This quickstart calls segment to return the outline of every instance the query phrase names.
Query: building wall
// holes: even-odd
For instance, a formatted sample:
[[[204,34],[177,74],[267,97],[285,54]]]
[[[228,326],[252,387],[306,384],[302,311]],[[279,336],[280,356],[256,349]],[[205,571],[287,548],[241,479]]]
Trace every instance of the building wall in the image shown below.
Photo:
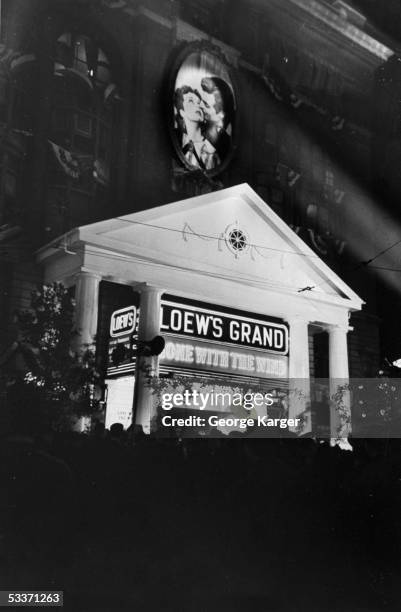
[[[263,7],[257,2],[191,1],[170,3],[160,0],[144,2],[47,2],[10,2],[5,40],[19,54],[35,54],[37,60],[21,64],[9,83],[10,93],[3,107],[4,124],[11,117],[12,130],[2,144],[18,134],[26,151],[20,154],[3,151],[3,167],[20,162],[19,181],[24,177],[15,212],[8,206],[5,188],[0,194],[4,223],[20,225],[32,237],[30,248],[20,256],[29,260],[34,249],[76,226],[155,206],[247,181],[298,234],[343,277],[354,257],[349,246],[357,235],[357,228],[345,227],[346,211],[358,206],[358,192],[346,177],[352,176],[355,183],[370,182],[372,153],[371,95],[375,85],[376,71],[386,61],[349,39],[347,25],[341,31],[323,24],[318,16],[306,13],[290,1],[270,2]],[[166,114],[169,76],[175,52],[186,42],[207,39],[226,55],[237,87],[238,135],[236,152],[228,168],[217,177],[215,185],[182,173],[170,143]],[[108,181],[101,186],[89,173],[83,180],[69,177],[50,147],[49,140],[55,138],[52,120],[58,104],[54,76],[55,40],[67,30],[93,38],[107,55],[117,94],[113,102]],[[352,346],[370,346],[367,369],[379,368],[380,352],[376,318],[369,317],[351,333]],[[366,313],[374,316],[376,285],[371,276],[363,277],[344,279],[366,299]],[[82,156],[86,152],[76,142],[70,150],[64,140],[65,151]],[[31,115],[23,105],[18,90],[29,100]],[[22,292],[17,280],[11,284],[16,296]],[[358,359],[358,349],[351,349],[351,362]]]

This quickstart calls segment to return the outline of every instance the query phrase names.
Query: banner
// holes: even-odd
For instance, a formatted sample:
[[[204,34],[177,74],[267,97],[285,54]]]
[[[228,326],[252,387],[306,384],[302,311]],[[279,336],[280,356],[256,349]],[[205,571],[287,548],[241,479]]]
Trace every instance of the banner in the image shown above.
[[[51,141],[49,141],[54,154],[58,161],[60,165],[66,174],[75,180],[80,178],[80,165],[78,159],[69,151],[63,148]]]

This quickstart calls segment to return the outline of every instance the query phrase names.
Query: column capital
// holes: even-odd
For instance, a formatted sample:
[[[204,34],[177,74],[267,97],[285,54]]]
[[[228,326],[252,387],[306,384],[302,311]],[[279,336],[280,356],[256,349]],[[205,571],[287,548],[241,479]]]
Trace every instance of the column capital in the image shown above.
[[[353,330],[353,327],[350,326],[346,324],[326,324],[325,323],[324,328],[329,334],[339,333],[338,332],[347,334],[348,332]]]
[[[77,278],[81,276],[87,277],[96,279],[100,281],[103,279],[102,275],[98,272],[92,271],[88,269],[82,268],[76,273],[75,277]]]
[[[145,283],[139,283],[135,285],[132,285],[132,290],[137,291],[141,294],[150,293],[157,293],[161,294],[165,292],[165,289],[162,288],[157,286],[148,284],[149,283],[143,282]]]
[[[289,316],[285,318],[285,320],[291,327],[297,325],[309,325],[310,321],[306,318],[300,315],[292,315],[294,316]]]

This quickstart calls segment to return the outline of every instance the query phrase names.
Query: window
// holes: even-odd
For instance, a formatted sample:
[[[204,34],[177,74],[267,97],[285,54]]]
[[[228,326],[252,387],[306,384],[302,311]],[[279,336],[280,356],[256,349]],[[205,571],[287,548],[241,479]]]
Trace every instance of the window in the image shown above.
[[[112,76],[110,62],[105,52],[94,39],[79,33],[65,32],[56,41],[54,64],[54,85],[53,98],[54,104],[52,120],[52,140],[59,146],[64,148],[78,160],[80,168],[79,178],[74,179],[74,185],[92,191],[93,184],[104,187],[109,183],[112,142],[112,134],[115,115],[115,105],[118,98],[116,85],[112,83]]]
[[[31,131],[34,123],[34,106],[32,103],[32,99],[37,89],[37,83],[38,75],[36,62],[30,62],[18,70],[18,72],[14,72],[11,82],[11,86],[13,90],[13,109],[12,113],[13,117],[13,127],[19,129]]]
[[[74,116],[74,130],[76,134],[87,137],[87,138],[91,138],[92,134],[92,118],[90,115],[82,113],[76,113]]]
[[[53,89],[51,93],[52,105],[51,130],[49,137],[52,144],[51,151],[52,170],[48,194],[48,225],[53,235],[66,231],[75,225],[90,222],[103,217],[106,213],[109,196],[107,188],[110,183],[111,173],[110,167],[113,159],[113,136],[118,118],[117,108],[119,101],[117,86],[112,81],[111,65],[106,52],[95,39],[81,33],[65,32],[55,40]]]
[[[58,69],[71,69],[76,71],[83,76],[88,79],[99,88],[104,89],[107,85],[111,83],[111,71],[109,62],[106,55],[93,39],[80,34],[64,33],[57,40],[55,61]]]
[[[2,205],[2,223],[18,223],[20,212],[18,205],[18,178],[21,172],[21,161],[15,156],[10,153],[3,153],[0,162],[1,195]]]
[[[0,118],[2,122],[5,122],[7,118],[7,108],[9,93],[9,81],[6,75],[0,67]]]

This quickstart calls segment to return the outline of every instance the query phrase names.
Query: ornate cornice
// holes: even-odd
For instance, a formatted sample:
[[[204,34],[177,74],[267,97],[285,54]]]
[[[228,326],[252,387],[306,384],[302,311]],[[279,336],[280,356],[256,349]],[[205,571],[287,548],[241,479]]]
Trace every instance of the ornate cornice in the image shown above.
[[[394,54],[394,51],[381,42],[374,38],[346,20],[340,13],[324,2],[316,0],[287,0],[287,5],[294,5],[328,26],[334,31],[366,51],[385,61]],[[280,0],[281,7],[283,5],[282,0]]]

